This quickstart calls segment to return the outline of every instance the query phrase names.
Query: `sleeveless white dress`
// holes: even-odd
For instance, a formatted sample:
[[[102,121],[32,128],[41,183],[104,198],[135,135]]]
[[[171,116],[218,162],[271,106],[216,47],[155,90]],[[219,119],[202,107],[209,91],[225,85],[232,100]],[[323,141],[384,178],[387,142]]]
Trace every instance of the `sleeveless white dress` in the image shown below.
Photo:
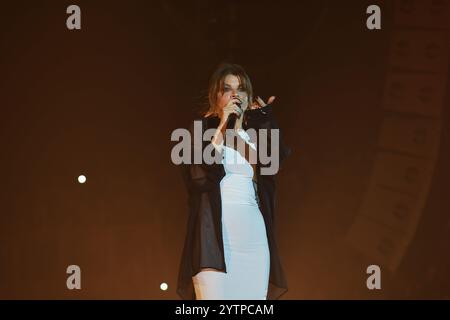
[[[244,300],[265,300],[267,295],[270,266],[270,255],[264,221],[258,205],[253,179],[253,167],[238,151],[223,144],[215,147],[224,148],[222,163],[226,173],[220,183],[222,207],[222,231],[226,269],[227,273],[213,269],[203,269],[193,277],[196,299],[201,300],[227,300],[231,299]],[[252,149],[256,151],[256,145],[250,141],[248,134],[241,128],[238,133]]]

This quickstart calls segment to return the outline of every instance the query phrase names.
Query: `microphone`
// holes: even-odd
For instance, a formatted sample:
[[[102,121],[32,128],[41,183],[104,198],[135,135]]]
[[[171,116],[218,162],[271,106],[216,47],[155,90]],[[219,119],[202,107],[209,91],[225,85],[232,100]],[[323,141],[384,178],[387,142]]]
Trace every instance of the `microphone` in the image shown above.
[[[234,129],[235,123],[238,118],[238,115],[234,113],[233,113],[229,115],[227,125],[227,129]],[[242,111],[241,103],[242,102],[237,102],[235,103]]]

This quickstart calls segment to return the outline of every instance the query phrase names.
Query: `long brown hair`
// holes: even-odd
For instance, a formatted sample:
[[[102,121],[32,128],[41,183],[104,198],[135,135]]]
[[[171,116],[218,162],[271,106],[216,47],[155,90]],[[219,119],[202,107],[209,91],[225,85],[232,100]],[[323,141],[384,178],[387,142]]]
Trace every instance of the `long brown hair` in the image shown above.
[[[209,80],[208,93],[208,107],[203,116],[206,117],[210,115],[218,115],[219,113],[218,107],[217,105],[218,95],[221,91],[223,94],[224,80],[227,75],[233,75],[238,77],[241,85],[246,92],[248,96],[248,102],[250,106],[253,100],[253,92],[252,85],[250,79],[248,75],[245,71],[243,67],[237,64],[229,63],[225,63],[220,64],[213,73]]]

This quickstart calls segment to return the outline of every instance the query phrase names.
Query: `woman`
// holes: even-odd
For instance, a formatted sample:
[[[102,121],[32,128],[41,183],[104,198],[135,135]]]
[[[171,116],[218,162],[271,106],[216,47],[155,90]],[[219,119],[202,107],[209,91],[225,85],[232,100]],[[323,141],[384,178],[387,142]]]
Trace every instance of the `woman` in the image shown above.
[[[253,103],[253,91],[249,77],[241,66],[233,64],[221,64],[212,75],[209,85],[209,109],[201,119],[202,133],[208,129],[214,129],[214,135],[210,141],[204,141],[200,151],[211,145],[222,161],[218,163],[185,164],[181,165],[184,180],[189,194],[189,216],[186,237],[179,272],[177,293],[184,299],[277,299],[287,291],[287,287],[274,236],[275,176],[261,174],[261,163],[258,156],[255,164],[250,155],[257,154],[258,139],[251,139],[247,129],[279,129],[272,112],[272,103],[276,97],[271,97],[266,103],[260,97]],[[237,139],[246,146],[245,152],[230,141],[225,134],[225,128],[234,128]],[[290,149],[285,146],[280,138],[279,147],[271,152],[279,152],[279,164],[290,154]],[[268,149],[271,150],[270,134],[268,134]],[[197,147],[193,142],[191,150],[195,151]],[[193,135],[194,130],[191,124],[190,130]]]

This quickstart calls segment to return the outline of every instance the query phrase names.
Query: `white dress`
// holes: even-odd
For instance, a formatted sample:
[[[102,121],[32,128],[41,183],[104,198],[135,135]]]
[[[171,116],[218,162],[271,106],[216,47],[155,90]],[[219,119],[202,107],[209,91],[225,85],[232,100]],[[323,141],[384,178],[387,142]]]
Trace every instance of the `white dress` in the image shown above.
[[[222,207],[222,231],[226,269],[227,273],[213,269],[203,269],[193,277],[193,282],[197,299],[215,300],[219,299],[260,300],[266,300],[268,287],[270,266],[270,256],[264,220],[258,206],[253,179],[253,167],[239,152],[232,148],[225,146],[222,144],[216,147],[224,148],[222,163],[226,173],[220,183]],[[249,135],[241,128],[237,133],[256,151],[256,145],[249,140]]]

